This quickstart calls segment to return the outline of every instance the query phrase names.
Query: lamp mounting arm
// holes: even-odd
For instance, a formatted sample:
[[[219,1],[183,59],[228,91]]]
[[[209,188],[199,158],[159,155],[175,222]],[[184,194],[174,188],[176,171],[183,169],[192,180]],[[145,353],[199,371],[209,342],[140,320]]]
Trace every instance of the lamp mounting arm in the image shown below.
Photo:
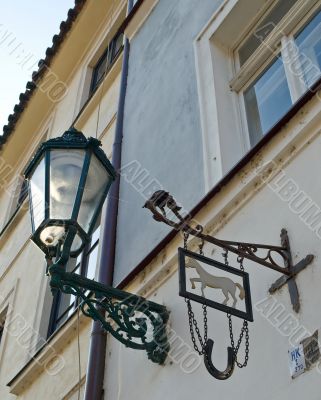
[[[167,337],[166,326],[169,317],[169,313],[165,306],[147,300],[143,297],[120,290],[81,276],[77,274],[64,271],[65,267],[61,262],[61,257],[57,257],[57,262],[53,263],[51,259],[47,258],[48,265],[47,270],[50,277],[50,285],[53,293],[58,291],[75,296],[79,302],[79,306],[84,315],[96,321],[99,321],[104,329],[127,347],[139,350],[145,350],[150,360],[159,364],[163,364],[167,356],[169,349],[169,345]]]

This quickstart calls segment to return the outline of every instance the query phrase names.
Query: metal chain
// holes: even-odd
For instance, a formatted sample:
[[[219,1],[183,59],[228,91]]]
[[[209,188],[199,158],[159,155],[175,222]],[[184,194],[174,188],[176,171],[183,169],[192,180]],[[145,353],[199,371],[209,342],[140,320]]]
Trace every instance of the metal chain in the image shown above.
[[[205,347],[207,340],[208,335],[207,334],[208,330],[207,315],[207,309],[206,305],[202,305],[203,310],[204,324],[204,338],[202,338],[193,310],[191,305],[190,300],[185,298],[185,301],[187,305],[189,321],[189,325],[191,337],[195,351],[200,355],[203,355],[205,351]],[[195,333],[196,332],[197,337],[200,344],[201,348],[199,348],[196,340]]]
[[[246,367],[248,363],[249,357],[249,332],[248,321],[244,320],[243,323],[238,341],[236,347],[235,344],[233,332],[232,319],[231,314],[227,314],[229,322],[229,332],[230,336],[231,346],[233,350],[236,361],[237,366],[240,368]],[[237,362],[237,355],[243,339],[245,333],[245,358],[243,363]],[[244,271],[244,264],[243,266],[244,257],[238,256],[237,261],[239,263],[241,271]],[[228,259],[228,249],[223,254],[225,261],[225,265],[229,266]]]
[[[203,304],[202,307],[203,311],[204,327],[204,338],[202,338],[198,324],[195,318],[195,315],[192,309],[191,301],[185,297],[185,301],[187,305],[189,324],[190,333],[193,344],[194,349],[199,355],[203,355],[205,352],[205,346],[207,342],[208,336],[208,327],[207,310],[207,306]],[[187,250],[187,243],[189,235],[188,233],[184,232],[184,249]],[[199,254],[203,255],[204,240],[203,239],[199,245]],[[196,333],[198,341],[201,347],[198,346],[195,334]]]
[[[228,250],[225,250],[224,254],[223,252],[222,255],[224,259],[224,262],[226,266],[229,266],[228,257]]]
[[[230,314],[227,314],[227,315],[229,322],[229,330],[230,334],[231,346],[233,349],[236,360],[236,363],[239,368],[242,368],[247,366],[249,358],[249,334],[248,321],[244,321],[241,330],[239,338],[236,347],[235,345],[233,332],[232,319]],[[244,335],[245,333],[245,358],[243,363],[238,362],[237,359],[237,355],[241,344],[243,340]]]

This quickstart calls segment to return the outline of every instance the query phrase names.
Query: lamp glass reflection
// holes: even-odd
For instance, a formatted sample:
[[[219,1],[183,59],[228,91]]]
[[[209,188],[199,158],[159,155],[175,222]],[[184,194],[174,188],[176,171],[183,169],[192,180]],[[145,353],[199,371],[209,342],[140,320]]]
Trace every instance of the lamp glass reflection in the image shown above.
[[[84,231],[88,233],[92,220],[97,209],[102,200],[107,185],[110,179],[110,176],[99,160],[98,160],[94,154],[91,159],[91,160],[85,185],[81,204],[78,218],[78,222]]]
[[[36,230],[44,219],[45,217],[45,187],[44,189],[45,181],[45,163],[44,158],[42,158],[34,172],[31,177],[30,182],[30,189],[32,208],[32,218],[34,226],[34,230]]]

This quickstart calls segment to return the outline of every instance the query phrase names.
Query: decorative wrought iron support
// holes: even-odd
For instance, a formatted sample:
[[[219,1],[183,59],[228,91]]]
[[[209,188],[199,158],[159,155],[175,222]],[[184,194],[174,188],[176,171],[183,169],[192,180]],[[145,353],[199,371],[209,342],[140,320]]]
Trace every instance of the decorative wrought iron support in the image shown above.
[[[51,259],[47,258],[48,267],[47,270],[50,277],[50,285],[53,293],[59,290],[64,293],[72,295],[81,300],[79,306],[84,315],[96,321],[99,321],[104,329],[127,347],[134,349],[146,351],[149,359],[154,362],[160,364],[164,363],[169,350],[169,345],[167,337],[166,326],[169,317],[169,313],[165,306],[147,300],[143,297],[133,294],[108,286],[102,284],[74,273],[65,272],[66,261],[68,261],[68,249],[72,242],[73,233],[68,233],[62,245],[62,253],[56,257],[57,261],[54,264]]]
[[[203,228],[200,224],[192,228],[190,216],[184,217],[180,214],[181,207],[176,202],[174,198],[166,191],[161,190],[154,193],[150,199],[143,206],[151,211],[155,220],[164,223],[178,231],[182,231],[236,254],[240,257],[245,258],[282,274],[282,275],[271,287],[269,292],[273,293],[287,283],[288,285],[292,304],[294,311],[298,312],[300,308],[299,295],[295,279],[296,275],[313,262],[314,256],[310,254],[293,266],[292,258],[288,235],[286,230],[282,228],[281,235],[281,246],[267,245],[233,241],[222,240],[203,233]],[[280,256],[283,260],[284,267],[275,260],[275,255]],[[264,256],[259,256],[256,254],[259,250],[266,251]],[[168,217],[168,209],[173,219]]]

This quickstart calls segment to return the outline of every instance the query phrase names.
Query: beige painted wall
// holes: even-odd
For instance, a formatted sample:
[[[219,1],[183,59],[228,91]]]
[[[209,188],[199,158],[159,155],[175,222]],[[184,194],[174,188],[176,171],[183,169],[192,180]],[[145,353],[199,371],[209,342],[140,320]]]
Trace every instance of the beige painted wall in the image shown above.
[[[45,293],[48,288],[48,279],[45,275],[45,266],[44,255],[29,239],[31,231],[27,201],[0,238],[0,317],[3,310],[9,307],[3,339],[0,348],[0,398],[4,400],[17,398],[30,399],[77,399],[78,375],[77,316],[73,316],[56,334],[34,361],[30,361],[35,352],[35,343],[40,340],[38,333],[41,325],[41,320],[51,311],[44,306]],[[52,103],[46,94],[37,90],[20,119],[15,131],[5,145],[1,154],[1,161],[10,167],[10,179],[22,172],[37,146],[47,138],[58,136],[68,129],[80,110],[86,96],[88,77],[91,69],[109,40],[114,34],[126,11],[126,0],[103,0],[98,2],[89,0],[77,20],[52,65],[52,69],[68,87],[67,94],[59,104]],[[103,83],[85,107],[75,126],[87,136],[96,136],[102,140],[105,152],[111,156],[117,107],[122,57],[119,57]],[[80,316],[81,375],[81,392],[84,388],[91,324],[90,319]],[[6,188],[8,179],[3,168],[0,172],[0,230],[2,229],[12,199]],[[21,374],[10,388],[14,394],[9,393],[8,383],[20,370]],[[56,364],[48,363],[53,354],[57,355]],[[100,112],[98,117],[99,102]]]

